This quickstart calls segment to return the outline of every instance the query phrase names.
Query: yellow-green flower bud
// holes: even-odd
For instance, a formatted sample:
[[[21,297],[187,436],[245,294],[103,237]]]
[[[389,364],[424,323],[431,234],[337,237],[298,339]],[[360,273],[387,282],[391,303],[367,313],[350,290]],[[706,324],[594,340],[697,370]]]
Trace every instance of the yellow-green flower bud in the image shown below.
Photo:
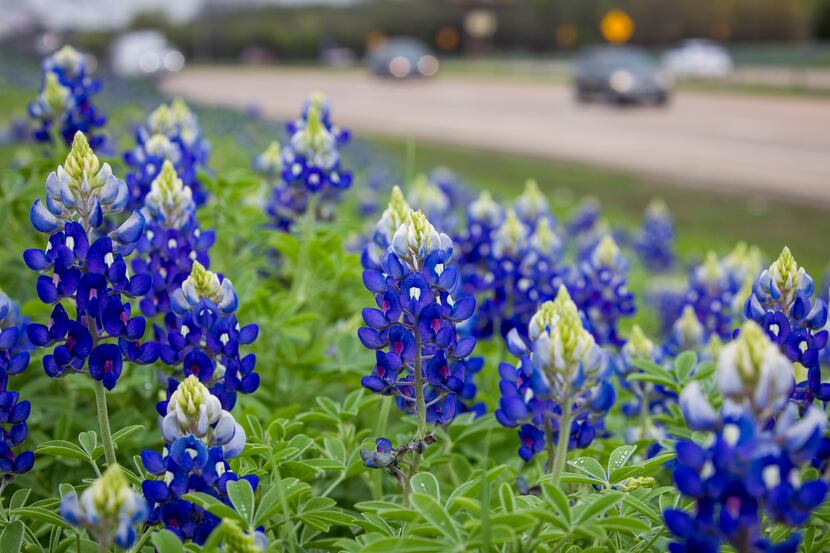
[[[526,247],[528,238],[528,232],[525,226],[519,219],[515,211],[511,209],[507,211],[505,219],[501,226],[497,229],[494,236],[493,251],[496,257],[503,257],[508,256],[519,257]]]
[[[380,219],[376,228],[379,233],[384,236],[387,242],[391,243],[393,237],[398,228],[407,221],[411,209],[398,186],[394,186],[391,193],[389,202]]]

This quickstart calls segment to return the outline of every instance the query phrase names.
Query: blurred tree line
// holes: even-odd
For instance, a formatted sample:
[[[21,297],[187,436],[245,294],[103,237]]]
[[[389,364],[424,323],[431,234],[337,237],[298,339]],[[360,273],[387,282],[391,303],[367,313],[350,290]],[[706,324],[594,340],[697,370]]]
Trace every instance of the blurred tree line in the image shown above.
[[[184,24],[171,24],[159,13],[143,13],[130,24],[133,29],[155,28],[160,30],[191,59],[212,60],[235,60],[253,53],[282,60],[304,60],[316,58],[323,47],[342,46],[363,54],[369,37],[403,35],[416,37],[434,46],[439,36],[454,38],[442,42],[446,53],[507,52],[549,52],[601,41],[598,22],[612,8],[622,9],[630,15],[636,26],[631,42],[646,46],[665,44],[689,37],[710,37],[724,41],[801,41],[816,37],[830,38],[830,0],[488,0],[368,0],[353,5],[275,6],[244,10],[232,3],[214,3],[195,21]],[[486,39],[474,39],[465,30],[465,15],[475,9],[485,9],[494,14],[498,23],[494,34]],[[79,46],[103,52],[111,37],[106,32],[79,36]]]

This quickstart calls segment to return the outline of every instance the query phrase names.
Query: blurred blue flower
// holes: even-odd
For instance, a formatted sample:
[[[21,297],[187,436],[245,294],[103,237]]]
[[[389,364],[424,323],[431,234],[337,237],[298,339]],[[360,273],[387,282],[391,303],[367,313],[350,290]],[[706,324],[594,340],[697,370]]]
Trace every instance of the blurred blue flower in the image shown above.
[[[342,192],[351,186],[352,174],[341,167],[339,147],[348,141],[350,135],[332,124],[330,116],[330,107],[322,95],[314,94],[304,107],[301,117],[286,126],[290,138],[281,149],[280,180],[274,185],[273,196],[266,206],[266,211],[271,218],[273,227],[287,232],[301,216],[307,212],[310,202],[314,198],[314,217],[328,221],[334,217],[334,209]],[[262,165],[265,175],[275,163],[271,162],[268,168]]]
[[[590,255],[579,264],[575,275],[569,284],[576,305],[585,316],[590,331],[600,344],[621,347],[625,341],[619,336],[618,325],[621,318],[632,316],[636,309],[633,293],[629,290],[627,282],[627,263],[615,241],[607,234],[594,248]]]
[[[94,149],[105,145],[106,136],[97,132],[107,121],[106,117],[98,111],[90,98],[100,90],[100,81],[90,77],[85,56],[70,46],[66,45],[46,58],[42,64],[42,79],[38,98],[28,105],[29,116],[37,122],[33,132],[33,137],[37,142],[50,143],[54,140],[53,132],[57,130],[67,146],[71,145],[77,132],[85,133]]]
[[[675,247],[675,232],[673,219],[666,205],[662,201],[656,200],[650,203],[645,212],[640,233],[636,239],[634,246],[644,266],[649,270],[657,272],[664,272],[670,270],[674,265],[676,256]]]
[[[182,99],[177,98],[169,105],[162,104],[149,116],[145,125],[137,129],[135,137],[137,145],[123,154],[124,160],[129,169],[126,179],[129,189],[129,205],[137,210],[145,206],[145,197],[151,190],[152,184],[161,172],[166,160],[172,163],[178,176],[191,191],[192,198],[196,205],[201,205],[206,202],[208,194],[198,179],[198,171],[206,167],[211,149],[200,127],[198,119]]]
[[[129,549],[136,541],[136,527],[144,521],[147,516],[145,504],[139,495],[133,491],[120,466],[112,465],[81,494],[79,499],[73,490],[63,497],[60,507],[61,516],[71,525],[86,528],[102,549],[107,551],[112,543],[122,549]]]

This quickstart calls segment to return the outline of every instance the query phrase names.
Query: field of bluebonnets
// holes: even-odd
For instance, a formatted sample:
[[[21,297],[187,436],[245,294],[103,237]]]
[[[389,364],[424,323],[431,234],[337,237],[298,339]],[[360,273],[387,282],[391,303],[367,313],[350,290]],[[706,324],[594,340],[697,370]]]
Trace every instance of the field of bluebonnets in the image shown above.
[[[0,550],[33,552],[330,551],[816,552],[830,549],[828,493],[830,450],[822,364],[828,363],[826,290],[804,270],[786,247],[769,260],[754,246],[739,242],[728,254],[708,253],[692,261],[677,253],[671,213],[656,200],[636,228],[610,228],[596,203],[588,200],[564,218],[531,180],[516,201],[501,202],[444,171],[412,176],[336,125],[337,115],[323,96],[315,93],[286,126],[223,109],[192,110],[182,101],[163,98],[148,85],[96,79],[79,53],[66,47],[32,68],[8,57],[1,60],[3,114],[29,112],[7,128],[1,148],[0,224],[4,232],[0,263],[1,473]]]

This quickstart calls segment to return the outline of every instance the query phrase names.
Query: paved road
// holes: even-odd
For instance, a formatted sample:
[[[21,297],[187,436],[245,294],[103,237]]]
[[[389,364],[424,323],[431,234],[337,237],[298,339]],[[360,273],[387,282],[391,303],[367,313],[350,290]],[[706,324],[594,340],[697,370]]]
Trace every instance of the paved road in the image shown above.
[[[412,137],[506,152],[577,161],[633,171],[683,184],[732,189],[770,196],[786,195],[801,201],[830,205],[830,101],[819,99],[692,93],[679,93],[668,108],[637,108],[621,109],[600,105],[576,105],[567,87],[534,83],[513,83],[467,78],[442,78],[431,81],[393,82],[373,78],[361,72],[336,72],[222,67],[189,69],[164,81],[163,89],[196,101],[234,106],[259,106],[266,114],[285,118],[295,116],[303,99],[312,91],[321,90],[330,97],[338,123],[359,132]]]

